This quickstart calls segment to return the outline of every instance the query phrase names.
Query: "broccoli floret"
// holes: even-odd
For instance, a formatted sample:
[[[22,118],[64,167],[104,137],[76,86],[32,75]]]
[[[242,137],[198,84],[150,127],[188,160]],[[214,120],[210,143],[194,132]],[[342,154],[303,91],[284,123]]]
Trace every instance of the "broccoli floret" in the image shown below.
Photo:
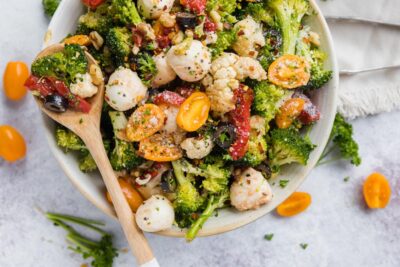
[[[92,46],[89,47],[89,52],[98,63],[100,65],[101,69],[107,72],[108,73],[112,72],[112,70],[114,70],[113,62],[111,56],[111,54],[108,48],[104,47],[103,49],[98,50],[96,49]]]
[[[293,128],[288,128],[286,129],[276,129],[272,130],[270,134],[271,142],[269,153],[270,162],[273,169],[273,171],[279,171],[281,165],[289,164],[294,162],[306,165],[311,152],[312,152],[315,147],[307,137],[303,138],[297,130]]]
[[[254,167],[257,166],[267,159],[267,143],[265,138],[261,136],[255,135],[250,135],[250,139],[248,145],[248,150],[244,157],[241,161],[246,165]]]
[[[55,135],[56,141],[58,146],[64,149],[65,152],[72,151],[78,151],[86,149],[86,147],[81,138],[71,131],[63,127],[59,126],[56,127]]]
[[[78,161],[79,161],[79,168],[81,171],[86,173],[94,171],[98,168],[97,167],[96,163],[91,155],[88,150],[83,150],[80,154]]]
[[[87,72],[88,62],[84,52],[82,48],[78,45],[73,44],[71,45],[66,45],[62,52],[58,52],[48,56],[43,57],[35,61],[32,65],[31,70],[33,75],[40,77],[54,77],[63,81],[68,85],[73,82],[74,82],[77,74],[83,74]]]
[[[279,100],[285,95],[285,91],[281,88],[275,85],[269,83],[265,81],[257,83],[253,88],[254,94],[253,111],[264,118],[266,122],[266,130],[270,129],[269,128],[269,123],[275,116],[279,108],[278,105]]]
[[[153,58],[150,54],[146,53],[140,53],[139,52],[137,61],[138,63],[138,67],[139,75],[142,81],[146,86],[150,86],[158,71],[156,65],[156,64]]]
[[[130,0],[112,0],[111,5],[111,16],[112,14],[114,20],[119,23],[123,25],[136,25],[142,22],[142,20],[139,14],[135,5],[134,1]]]
[[[265,2],[260,2],[262,3],[250,3],[246,6],[245,10],[245,14],[247,14],[251,16],[255,21],[259,22],[263,22],[267,24],[267,25],[274,26],[275,22],[272,10],[267,6]]]
[[[280,26],[282,34],[283,40],[283,54],[294,54],[302,19],[308,10],[309,8],[309,4],[307,0],[268,0],[268,5],[275,13],[277,21]]]
[[[113,59],[117,67],[125,64],[128,60],[129,55],[131,51],[132,44],[131,35],[128,29],[124,28],[117,27],[111,29],[108,33],[106,37],[106,44],[110,51]]]
[[[197,234],[207,220],[211,217],[215,210],[223,207],[225,202],[229,199],[229,190],[227,189],[216,195],[212,195],[208,198],[207,203],[207,205],[205,209],[200,216],[191,226],[188,230],[186,234],[186,240],[188,241],[192,241],[197,235]]]
[[[282,36],[280,31],[279,28],[273,27],[271,27],[266,29],[264,33],[265,37],[265,46],[260,49],[258,56],[258,60],[265,70],[269,70],[268,69],[271,63],[275,60],[281,55],[282,45]]]
[[[297,44],[296,49],[296,54],[304,57],[309,63],[311,68],[310,69],[311,76],[309,81],[307,85],[301,88],[307,90],[317,89],[320,88],[328,82],[332,77],[332,71],[324,69],[324,62],[327,55],[317,47],[313,46],[310,42],[305,42],[304,39],[306,38],[300,38]],[[310,31],[309,27],[305,27],[300,33],[300,37],[304,36],[308,36]]]
[[[230,48],[235,41],[236,39],[236,31],[234,30],[225,30],[217,33],[217,39],[216,43],[215,43],[210,46],[213,58],[216,58],[226,50]]]
[[[119,132],[124,129],[125,129],[128,122],[123,112],[111,111],[110,110],[109,115],[113,126],[115,139],[115,146],[111,153],[110,157],[110,161],[112,166],[114,170],[119,171],[126,170],[130,170],[139,165],[143,162],[142,158],[137,155],[136,150],[133,145],[134,144],[122,140],[118,138]]]
[[[173,161],[172,164],[174,172],[177,182],[178,186],[176,192],[176,198],[173,203],[175,212],[176,221],[180,228],[184,228],[190,226],[194,220],[193,216],[202,206],[204,202],[204,199],[196,188],[192,183],[192,176],[184,173],[184,163],[181,161]]]
[[[342,158],[343,159],[350,160],[351,164],[358,166],[361,164],[361,158],[359,154],[359,148],[357,142],[353,138],[353,129],[352,125],[345,120],[343,116],[337,113],[335,119],[331,134],[329,140],[328,144],[325,148],[318,162],[318,166],[326,163],[335,161]],[[322,161],[336,148],[338,148],[340,152],[340,157],[325,161]]]
[[[100,35],[105,36],[106,34],[113,25],[112,18],[109,16],[110,12],[110,6],[107,2],[98,7],[94,10],[90,10],[79,18],[78,25],[76,33],[79,34],[88,34],[93,31],[97,31]]]
[[[237,5],[237,1],[235,0],[209,0],[208,2],[207,0],[206,10],[209,12],[213,11],[217,11],[221,17],[222,21],[226,21],[230,23],[233,23],[237,21],[235,17],[231,15],[236,9]]]
[[[52,17],[56,11],[61,1],[62,0],[42,0],[42,4],[44,9],[44,11],[47,16]]]

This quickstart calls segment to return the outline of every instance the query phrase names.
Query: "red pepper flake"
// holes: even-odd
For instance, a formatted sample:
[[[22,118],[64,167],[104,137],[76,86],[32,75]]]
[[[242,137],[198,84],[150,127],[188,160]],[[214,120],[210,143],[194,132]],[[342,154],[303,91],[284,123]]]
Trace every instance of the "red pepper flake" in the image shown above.
[[[251,107],[254,97],[252,89],[246,86],[241,84],[239,88],[234,92],[234,97],[236,101],[236,109],[230,112],[232,122],[236,129],[236,139],[229,149],[229,153],[233,160],[238,160],[245,156],[248,149],[248,143],[250,135],[250,125]]]
[[[166,104],[179,107],[185,100],[186,99],[179,94],[171,91],[166,90],[161,93],[157,94],[153,99],[153,102],[158,105],[161,104]]]

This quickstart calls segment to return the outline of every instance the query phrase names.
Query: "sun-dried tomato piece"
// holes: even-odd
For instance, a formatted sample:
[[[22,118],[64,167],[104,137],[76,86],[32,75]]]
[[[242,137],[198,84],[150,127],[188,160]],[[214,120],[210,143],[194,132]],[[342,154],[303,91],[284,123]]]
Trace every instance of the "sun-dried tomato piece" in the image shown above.
[[[180,0],[181,5],[185,6],[187,8],[191,11],[197,14],[200,14],[204,12],[206,7],[206,4],[207,0]]]
[[[235,110],[231,111],[230,113],[232,120],[233,125],[235,126],[236,134],[236,140],[229,149],[229,153],[233,160],[238,160],[245,156],[248,149],[248,143],[250,135],[250,125],[251,107],[254,97],[252,89],[244,85],[240,85],[240,87],[234,92],[234,96],[236,101],[236,105]]]
[[[171,91],[166,90],[161,93],[158,94],[153,98],[153,102],[158,105],[163,104],[165,104],[179,107],[185,100],[186,99],[179,94]]]
[[[204,24],[204,30],[207,32],[215,32],[217,30],[217,26],[216,23],[212,22],[209,18],[210,17],[206,17]]]

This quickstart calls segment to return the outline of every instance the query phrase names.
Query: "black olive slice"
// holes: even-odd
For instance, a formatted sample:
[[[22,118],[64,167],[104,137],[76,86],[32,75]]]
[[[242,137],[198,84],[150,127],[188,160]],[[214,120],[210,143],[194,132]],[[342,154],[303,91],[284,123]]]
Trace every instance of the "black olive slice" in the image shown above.
[[[184,12],[178,12],[176,15],[176,20],[181,30],[185,31],[187,29],[194,29],[197,25],[197,19],[196,15],[190,13]]]
[[[215,143],[219,146],[224,149],[228,149],[235,140],[236,138],[235,126],[228,124],[224,125],[218,126],[216,130],[213,135]]]
[[[68,107],[68,100],[64,97],[60,95],[56,94],[53,94],[46,96],[44,100],[44,104],[45,108],[51,111],[59,113],[62,113],[66,111]]]

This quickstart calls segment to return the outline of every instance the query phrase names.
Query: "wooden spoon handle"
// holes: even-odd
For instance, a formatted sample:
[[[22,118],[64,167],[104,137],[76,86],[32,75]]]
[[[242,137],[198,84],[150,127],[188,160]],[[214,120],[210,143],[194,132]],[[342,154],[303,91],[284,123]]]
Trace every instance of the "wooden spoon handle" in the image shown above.
[[[88,135],[84,134],[81,137],[92,155],[98,167],[103,178],[104,182],[113,202],[115,210],[131,249],[140,266],[151,267],[159,266],[143,233],[137,226],[134,215],[125,197],[124,196],[116,176],[109,161],[107,154],[104,148],[101,135],[99,130],[87,131]]]

